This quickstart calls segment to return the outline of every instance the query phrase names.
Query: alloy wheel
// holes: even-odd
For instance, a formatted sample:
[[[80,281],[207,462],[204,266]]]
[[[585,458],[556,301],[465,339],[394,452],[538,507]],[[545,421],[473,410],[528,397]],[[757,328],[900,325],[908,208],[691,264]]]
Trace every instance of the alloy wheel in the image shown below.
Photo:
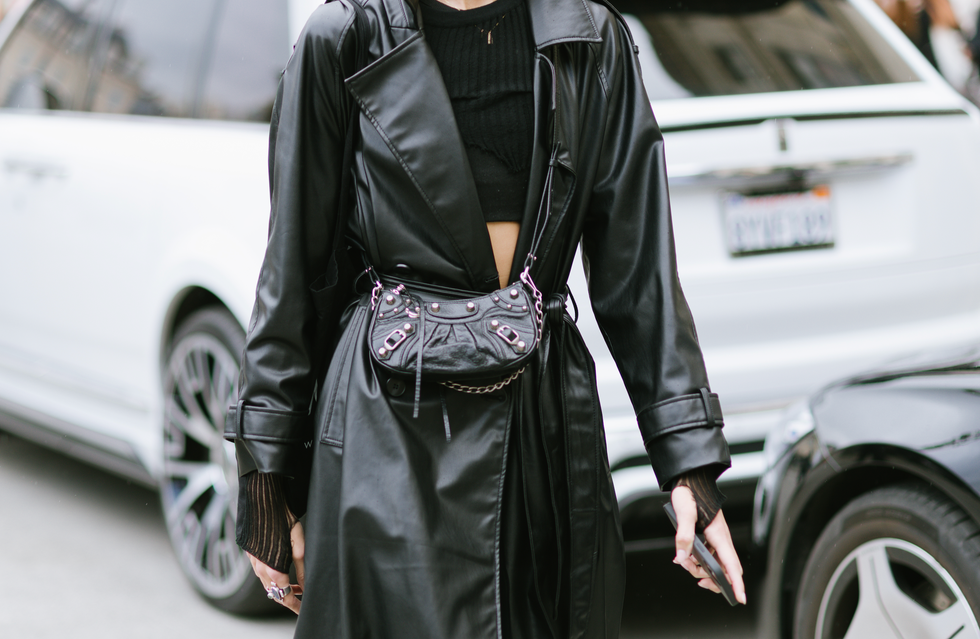
[[[222,434],[228,406],[234,404],[237,396],[238,363],[226,344],[215,335],[205,331],[191,331],[177,339],[169,357],[164,389],[164,472],[161,493],[168,531],[182,569],[201,593],[216,603],[234,596],[251,577],[250,562],[234,541],[238,486],[234,444],[224,441]]]
[[[975,614],[954,579],[929,553],[908,541],[887,538],[872,540],[862,544],[849,553],[834,572],[824,592],[817,617],[816,637],[823,639],[854,639],[870,637],[885,639],[912,637],[944,639],[980,639],[980,631]]]

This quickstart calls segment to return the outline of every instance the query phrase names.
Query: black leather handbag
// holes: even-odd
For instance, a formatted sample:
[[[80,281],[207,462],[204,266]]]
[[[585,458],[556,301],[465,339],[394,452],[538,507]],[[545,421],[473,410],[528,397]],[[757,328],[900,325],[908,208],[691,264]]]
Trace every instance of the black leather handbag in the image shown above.
[[[536,348],[541,334],[543,313],[539,295],[528,275],[525,284],[521,282],[487,295],[472,298],[461,292],[416,284],[397,283],[375,288],[372,300],[373,319],[369,335],[373,357],[382,368],[397,374],[410,374],[445,383],[451,387],[472,392],[490,392],[500,385],[473,387],[451,382],[505,375],[507,384],[519,375]]]

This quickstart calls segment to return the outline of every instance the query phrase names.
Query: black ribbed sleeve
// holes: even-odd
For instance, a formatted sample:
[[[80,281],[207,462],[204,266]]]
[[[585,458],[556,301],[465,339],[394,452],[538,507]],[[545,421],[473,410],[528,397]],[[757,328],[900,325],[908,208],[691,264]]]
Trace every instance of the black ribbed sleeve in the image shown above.
[[[716,480],[716,473],[703,468],[699,468],[682,475],[675,481],[675,486],[687,486],[691,491],[697,504],[698,516],[698,529],[702,530],[710,524],[721,509],[722,505],[726,499],[725,495],[719,490]]]
[[[287,505],[285,479],[282,475],[254,471],[240,477],[239,484],[239,511],[237,519],[236,541],[242,549],[279,572],[287,573],[292,562],[292,550],[290,536],[291,529],[297,520]]]

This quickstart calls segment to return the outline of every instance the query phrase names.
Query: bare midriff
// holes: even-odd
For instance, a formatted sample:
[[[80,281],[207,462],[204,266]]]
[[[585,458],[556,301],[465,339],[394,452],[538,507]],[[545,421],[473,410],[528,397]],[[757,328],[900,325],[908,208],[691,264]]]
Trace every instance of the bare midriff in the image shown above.
[[[504,288],[511,283],[509,280],[521,225],[517,222],[507,221],[503,222],[488,222],[487,225],[500,282],[500,287]]]
[[[495,0],[438,0],[443,4],[459,10],[467,10],[477,8],[490,4]]]

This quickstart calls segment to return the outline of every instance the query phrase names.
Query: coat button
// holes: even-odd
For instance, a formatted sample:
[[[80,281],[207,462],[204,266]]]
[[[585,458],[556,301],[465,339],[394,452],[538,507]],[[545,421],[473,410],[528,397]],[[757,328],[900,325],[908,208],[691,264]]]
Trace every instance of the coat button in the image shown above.
[[[403,380],[396,378],[389,378],[386,384],[386,387],[389,394],[394,397],[400,397],[405,393],[407,386]]]

